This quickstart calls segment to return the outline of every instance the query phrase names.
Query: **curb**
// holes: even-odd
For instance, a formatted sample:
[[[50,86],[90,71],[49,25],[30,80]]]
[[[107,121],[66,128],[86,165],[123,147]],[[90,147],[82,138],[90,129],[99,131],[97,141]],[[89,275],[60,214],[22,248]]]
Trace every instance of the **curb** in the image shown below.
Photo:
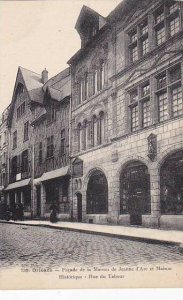
[[[179,251],[182,253],[183,253],[183,244],[179,243],[181,242],[166,241],[159,239],[148,238],[132,236],[129,236],[116,233],[117,234],[114,233],[98,232],[91,230],[81,229],[65,227],[59,227],[47,224],[29,224],[17,222],[16,223],[12,221],[4,221],[0,220],[0,223],[19,225],[26,226],[30,226],[47,228],[61,230],[78,232],[92,234],[98,235],[111,237],[128,240],[133,241],[146,242],[146,243],[163,245],[172,246],[177,246]]]

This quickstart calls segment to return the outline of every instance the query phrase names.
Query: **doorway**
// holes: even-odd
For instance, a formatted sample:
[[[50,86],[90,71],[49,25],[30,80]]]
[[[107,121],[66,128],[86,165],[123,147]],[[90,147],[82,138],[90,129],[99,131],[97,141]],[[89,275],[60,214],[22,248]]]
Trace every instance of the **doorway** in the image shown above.
[[[130,225],[142,225],[142,215],[146,214],[150,214],[151,210],[150,186],[150,178],[147,166],[139,161],[134,161],[129,163],[126,167],[121,174],[120,179],[120,214],[129,214],[130,218]]]
[[[36,188],[37,196],[37,217],[40,217],[41,215],[41,186],[37,186]]]
[[[82,222],[82,194],[78,193],[77,194],[77,218],[78,222]]]

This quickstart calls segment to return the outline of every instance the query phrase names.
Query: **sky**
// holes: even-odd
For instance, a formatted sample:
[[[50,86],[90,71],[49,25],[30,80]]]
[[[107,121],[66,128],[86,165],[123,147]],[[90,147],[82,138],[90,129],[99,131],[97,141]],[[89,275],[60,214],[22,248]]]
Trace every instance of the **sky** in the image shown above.
[[[80,38],[77,32],[74,28],[81,9],[83,5],[89,6],[105,17],[122,1],[120,0],[63,0],[53,1],[0,1],[0,114],[10,104],[15,83],[18,65],[40,74],[45,67],[49,73],[49,78],[55,75],[68,66],[67,62],[80,47]]]

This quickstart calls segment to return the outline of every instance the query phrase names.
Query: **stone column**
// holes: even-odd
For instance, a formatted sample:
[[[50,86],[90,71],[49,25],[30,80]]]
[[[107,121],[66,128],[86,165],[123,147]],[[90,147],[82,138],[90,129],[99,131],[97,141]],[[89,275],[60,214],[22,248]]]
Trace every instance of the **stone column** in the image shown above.
[[[87,215],[86,208],[86,198],[87,198],[86,194],[86,190],[82,190],[81,192],[82,196],[82,218],[83,222],[86,222],[86,213]]]
[[[7,205],[11,206],[10,205],[10,196],[8,191],[7,196]]]
[[[41,183],[41,217],[44,217],[45,213],[45,208],[46,198],[46,194],[45,187],[44,183]]]
[[[18,200],[17,193],[15,190],[15,204],[17,204]]]
[[[154,165],[150,172],[151,177],[150,178],[151,184],[150,189],[151,187],[151,225],[154,226],[159,227],[160,209],[160,178],[158,170],[157,164],[154,164]]]
[[[21,191],[21,202],[24,206],[24,198],[23,191]]]
[[[117,173],[116,175],[116,170],[115,170],[110,173],[112,175],[108,177],[108,223],[115,224],[119,223],[118,222],[120,210],[120,197],[119,188],[120,190],[119,183],[119,179]],[[118,152],[114,150],[112,153],[112,163],[110,164],[113,164],[118,161]]]

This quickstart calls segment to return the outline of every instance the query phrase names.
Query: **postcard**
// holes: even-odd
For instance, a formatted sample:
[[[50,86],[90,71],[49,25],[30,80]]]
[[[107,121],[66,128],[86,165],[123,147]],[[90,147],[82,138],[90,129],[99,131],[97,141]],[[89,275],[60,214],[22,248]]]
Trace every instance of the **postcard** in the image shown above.
[[[143,0],[67,0],[51,1],[0,1],[0,230],[0,290],[81,289],[170,288],[183,288],[183,81],[183,1]]]

